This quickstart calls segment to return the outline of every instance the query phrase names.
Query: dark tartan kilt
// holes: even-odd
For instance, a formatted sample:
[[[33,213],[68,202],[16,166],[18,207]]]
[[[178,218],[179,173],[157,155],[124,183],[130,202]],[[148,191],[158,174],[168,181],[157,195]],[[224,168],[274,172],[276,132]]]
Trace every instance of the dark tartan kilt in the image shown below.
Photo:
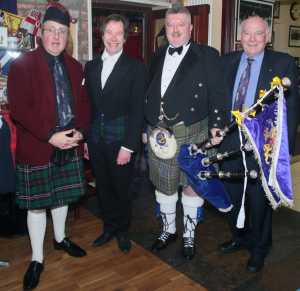
[[[67,162],[62,165],[57,165],[51,162],[45,165],[37,166],[33,166],[26,164],[17,164],[16,166],[17,180],[16,201],[20,208],[31,209],[37,209],[61,206],[67,205],[76,201],[86,193],[86,186],[82,156],[80,157],[76,149],[74,156]]]
[[[176,126],[171,127],[174,133],[177,143],[177,150],[175,155],[172,159],[168,159],[164,160],[157,157],[152,150],[150,145],[148,142],[149,154],[149,169],[150,179],[158,191],[159,191],[167,195],[171,195],[178,191],[178,186],[187,186],[187,180],[186,176],[180,169],[177,160],[178,153],[182,144],[193,143],[199,143],[203,141],[207,138],[208,134],[208,120],[206,119],[187,127],[186,128],[183,124]],[[151,128],[149,128],[149,134],[151,134]]]

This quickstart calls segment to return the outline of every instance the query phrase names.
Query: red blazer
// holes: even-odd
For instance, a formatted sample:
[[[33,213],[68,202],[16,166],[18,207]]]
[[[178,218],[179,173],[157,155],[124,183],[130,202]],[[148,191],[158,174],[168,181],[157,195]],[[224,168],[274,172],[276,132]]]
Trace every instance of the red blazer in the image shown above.
[[[15,60],[10,67],[7,86],[8,90],[8,98],[11,117],[15,122],[17,130],[16,162],[23,163],[34,165],[40,165],[48,163],[52,154],[54,147],[47,142],[57,123],[56,99],[53,78],[43,48],[37,48],[36,50],[26,53]],[[66,53],[64,53],[64,58],[70,81],[73,95],[75,122],[76,128],[86,131],[89,125],[90,112],[90,107],[85,88],[83,78],[83,72],[81,64],[71,57]]]

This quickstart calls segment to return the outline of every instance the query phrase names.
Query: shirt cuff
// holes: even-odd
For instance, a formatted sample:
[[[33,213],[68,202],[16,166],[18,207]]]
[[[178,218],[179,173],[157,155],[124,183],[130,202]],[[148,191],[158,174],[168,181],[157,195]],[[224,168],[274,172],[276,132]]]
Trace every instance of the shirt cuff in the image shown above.
[[[121,146],[121,148],[131,153],[135,152],[134,151],[127,148],[123,146]]]

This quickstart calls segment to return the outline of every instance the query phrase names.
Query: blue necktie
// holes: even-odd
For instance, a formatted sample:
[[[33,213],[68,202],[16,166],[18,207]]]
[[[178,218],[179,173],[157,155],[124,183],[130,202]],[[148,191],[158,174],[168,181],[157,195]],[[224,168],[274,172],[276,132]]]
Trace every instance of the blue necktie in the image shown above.
[[[73,115],[71,105],[72,96],[70,83],[63,66],[57,57],[54,58],[53,74],[55,86],[57,106],[58,116],[58,123],[59,127],[63,129],[67,127],[73,119]]]
[[[243,72],[241,76],[237,90],[233,108],[234,110],[238,110],[241,111],[246,98],[247,91],[249,83],[251,71],[251,65],[254,60],[249,58],[247,58],[247,66]]]
[[[73,127],[74,116],[72,110],[71,104],[72,100],[72,96],[71,85],[65,69],[63,65],[60,61],[58,57],[54,57],[53,75],[55,87],[57,107],[58,123],[59,130],[69,129]],[[67,163],[73,160],[76,152],[74,148],[69,149],[65,150],[61,150],[55,147],[51,160],[56,166],[62,166]]]

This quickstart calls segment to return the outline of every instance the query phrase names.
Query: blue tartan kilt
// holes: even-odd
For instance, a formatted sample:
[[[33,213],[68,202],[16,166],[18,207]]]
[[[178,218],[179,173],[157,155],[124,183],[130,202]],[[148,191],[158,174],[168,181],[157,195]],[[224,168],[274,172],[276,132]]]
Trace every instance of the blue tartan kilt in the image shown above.
[[[19,162],[16,166],[16,202],[20,208],[29,209],[37,209],[54,207],[67,205],[74,202],[78,201],[80,197],[84,195],[86,191],[86,183],[84,173],[84,169],[82,156],[79,155],[76,149],[75,152],[71,159],[63,164],[58,164],[51,162],[47,164],[39,166],[34,166],[26,164],[21,164]]]

